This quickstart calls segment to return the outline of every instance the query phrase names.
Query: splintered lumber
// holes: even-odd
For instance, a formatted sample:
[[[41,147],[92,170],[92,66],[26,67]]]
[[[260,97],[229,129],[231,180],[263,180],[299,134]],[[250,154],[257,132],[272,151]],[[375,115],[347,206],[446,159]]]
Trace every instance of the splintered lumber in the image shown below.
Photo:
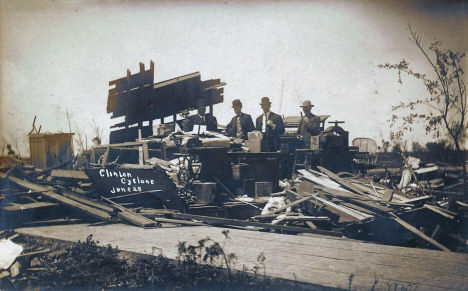
[[[181,219],[191,219],[205,222],[210,224],[227,225],[234,226],[251,227],[255,227],[267,229],[271,229],[288,232],[303,233],[310,233],[342,237],[342,232],[319,230],[313,229],[300,227],[286,226],[279,225],[275,225],[264,223],[251,221],[247,221],[231,219],[215,217],[204,216],[189,214],[178,213],[174,212],[170,216]]]
[[[366,208],[369,208],[375,211],[382,212],[389,212],[394,211],[394,209],[375,203],[381,201],[378,200],[368,199],[364,199],[364,197],[353,193],[332,189],[328,188],[324,186],[317,186],[316,189],[322,191],[326,194],[339,197],[347,200]],[[384,201],[380,203],[387,203],[389,202]]]
[[[329,178],[324,176],[318,177],[308,171],[304,169],[301,169],[296,172],[299,172],[304,178],[305,179],[316,184],[317,184],[328,187],[332,189],[335,189],[350,192],[340,187],[340,185],[339,184],[333,181]]]
[[[111,200],[104,197],[100,197],[103,199],[115,206],[115,207],[121,211],[121,212],[117,213],[118,216],[123,219],[131,223],[141,227],[151,227],[156,226],[156,221],[147,218],[139,214],[133,212],[123,206],[116,203]]]
[[[113,212],[115,209],[106,204],[87,197],[81,195],[71,191],[66,190],[62,190],[62,194],[63,196],[82,203],[108,212]]]
[[[391,201],[393,197],[394,193],[395,192],[390,189],[385,189],[385,190],[381,198],[383,202],[384,201]]]
[[[460,201],[456,201],[457,204],[464,207],[468,207],[468,204],[466,203],[464,203]]]
[[[318,229],[317,228],[317,226],[310,221],[306,221],[305,224],[310,228],[314,230]],[[299,213],[299,216],[303,217],[305,216],[301,213]]]
[[[393,214],[393,217],[390,218],[394,220],[398,223],[405,228],[423,239],[437,247],[447,252],[451,252],[449,249],[444,246],[433,239],[427,236],[416,228],[403,220],[397,216]]]
[[[11,206],[8,206],[2,207],[2,209],[10,211],[18,211],[32,209],[42,208],[56,206],[60,204],[56,203],[42,202],[38,202],[23,204],[11,203],[10,201]]]
[[[407,199],[402,202],[406,203],[410,203],[422,201],[430,199],[434,198],[432,197],[434,196],[427,195],[425,196],[418,197],[411,199]]]
[[[325,168],[318,166],[318,170],[319,169],[323,172],[328,175],[330,179],[343,186],[344,187],[349,189],[356,193],[363,195],[365,195],[365,193],[361,191],[362,190],[358,187],[352,184],[341,178],[337,175],[330,171]]]
[[[431,210],[445,217],[450,219],[454,219],[457,214],[457,213],[450,211],[434,205],[424,204],[423,207]]]
[[[372,215],[364,214],[344,206],[338,205],[332,202],[322,198],[316,195],[312,195],[313,198],[318,201],[336,210],[354,218],[355,220],[360,222],[373,218],[373,216]]]
[[[94,217],[105,220],[110,220],[112,216],[108,213],[90,206],[83,204],[79,202],[66,197],[60,195],[51,191],[46,187],[33,183],[14,177],[8,177],[9,180],[24,188],[28,189],[32,191],[41,191],[43,196],[58,203],[86,213]],[[0,173],[0,178],[4,178],[6,176]]]
[[[301,203],[305,201],[309,200],[313,198],[312,196],[307,196],[300,199],[283,206],[283,207],[278,208],[274,210],[273,210],[259,216],[264,216],[269,215],[283,211],[284,211],[288,208]]]
[[[329,217],[325,216],[289,216],[287,215],[282,218],[283,219],[289,221],[329,221],[330,219]]]

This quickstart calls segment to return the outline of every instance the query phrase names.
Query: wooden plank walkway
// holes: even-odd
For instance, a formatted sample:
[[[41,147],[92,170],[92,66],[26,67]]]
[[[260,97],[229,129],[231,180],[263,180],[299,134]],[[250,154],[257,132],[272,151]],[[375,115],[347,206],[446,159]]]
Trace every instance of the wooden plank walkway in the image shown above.
[[[468,290],[468,255],[464,254],[380,245],[318,235],[308,236],[298,236],[230,229],[227,241],[221,231],[228,229],[208,226],[179,226],[147,229],[121,224],[116,224],[101,226],[90,226],[86,224],[36,227],[16,229],[16,232],[69,241],[83,241],[90,234],[103,245],[110,244],[124,250],[138,253],[151,254],[153,246],[162,249],[164,255],[175,260],[177,256],[177,244],[184,241],[195,246],[199,240],[208,237],[224,245],[225,253],[235,253],[237,257],[236,268],[242,269],[243,265],[250,268],[258,264],[257,259],[262,252],[265,257],[266,275],[330,287],[339,287],[347,289],[350,274],[354,275],[353,285],[359,290],[369,290],[374,282],[374,275],[378,280],[377,289],[388,290],[387,284],[400,283],[412,291],[417,285],[417,290]]]

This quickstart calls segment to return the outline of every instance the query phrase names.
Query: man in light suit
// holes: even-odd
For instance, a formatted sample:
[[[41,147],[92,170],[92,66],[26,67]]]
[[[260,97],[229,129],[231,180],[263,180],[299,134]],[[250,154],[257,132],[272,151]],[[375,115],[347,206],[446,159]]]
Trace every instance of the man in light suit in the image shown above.
[[[263,132],[263,139],[268,141],[268,151],[273,152],[280,150],[281,146],[281,142],[279,136],[285,132],[283,121],[281,116],[270,111],[271,103],[268,97],[263,97],[260,104],[262,109],[264,113],[256,119],[256,130]]]
[[[232,107],[236,115],[235,115],[227,126],[227,131],[229,136],[243,139],[247,139],[247,133],[253,131],[255,128],[251,116],[247,114],[241,112],[242,108],[242,104],[240,100],[237,99],[232,102]]]
[[[196,115],[190,116],[186,125],[184,129],[184,131],[188,132],[193,130],[194,125],[206,125],[207,129],[207,131],[216,131],[217,129],[217,121],[215,117],[210,114],[205,114],[206,109],[206,105],[205,100],[201,99],[197,101],[197,109],[198,113]]]

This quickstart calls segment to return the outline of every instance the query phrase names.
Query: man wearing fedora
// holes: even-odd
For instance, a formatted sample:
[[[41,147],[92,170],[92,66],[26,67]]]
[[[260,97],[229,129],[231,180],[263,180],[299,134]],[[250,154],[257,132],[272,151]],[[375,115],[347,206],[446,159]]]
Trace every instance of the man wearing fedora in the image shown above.
[[[263,132],[263,139],[268,141],[268,149],[271,153],[280,150],[281,142],[279,136],[285,132],[283,121],[281,116],[270,111],[271,103],[268,97],[263,97],[260,104],[262,109],[264,113],[256,119],[256,130]]]
[[[311,144],[311,136],[315,136],[320,134],[319,128],[320,124],[320,118],[311,113],[311,110],[314,105],[312,105],[310,100],[305,100],[301,106],[303,110],[304,114],[301,119],[299,123],[298,130],[298,135],[301,135],[304,142],[305,148],[310,148]]]
[[[243,139],[247,139],[247,133],[253,131],[255,128],[251,116],[242,112],[242,105],[241,100],[237,99],[232,102],[232,107],[236,115],[235,115],[227,126],[227,131],[229,136]]]
[[[184,129],[184,131],[188,132],[193,130],[194,125],[206,125],[207,129],[207,131],[216,131],[217,129],[217,121],[215,117],[210,114],[205,114],[206,109],[206,105],[205,100],[201,99],[197,101],[197,114],[189,117],[186,125]]]

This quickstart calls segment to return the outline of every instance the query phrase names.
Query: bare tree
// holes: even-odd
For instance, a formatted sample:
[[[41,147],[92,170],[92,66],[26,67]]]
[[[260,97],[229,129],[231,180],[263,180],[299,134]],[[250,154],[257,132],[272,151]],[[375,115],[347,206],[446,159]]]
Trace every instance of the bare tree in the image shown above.
[[[467,137],[467,120],[468,116],[466,88],[467,83],[463,80],[463,59],[466,53],[455,52],[442,47],[442,42],[438,41],[434,41],[430,46],[428,51],[423,47],[421,36],[408,25],[411,36],[410,40],[415,44],[432,67],[436,77],[433,80],[424,74],[418,73],[410,69],[409,63],[404,60],[397,64],[391,64],[387,63],[379,66],[381,68],[398,70],[398,82],[402,85],[401,74],[403,72],[420,80],[424,83],[429,94],[427,98],[418,98],[417,100],[406,103],[401,102],[399,105],[392,107],[393,112],[402,109],[410,109],[410,113],[404,116],[393,115],[392,120],[392,125],[401,120],[403,125],[403,130],[412,130],[413,124],[420,122],[425,124],[426,133],[433,133],[433,137],[447,136],[455,148],[460,159],[463,163],[463,170],[464,192],[465,198],[468,199],[465,157],[465,151],[461,148],[461,144]],[[429,107],[430,111],[429,115],[416,113],[416,109],[423,106]],[[430,51],[432,56],[429,56]]]
[[[92,122],[91,127],[93,132],[92,133],[94,138],[99,138],[97,139],[101,140],[104,132],[104,130],[97,125],[95,119],[92,119]]]
[[[86,151],[84,138],[80,130],[76,129],[76,136],[74,140],[78,146],[78,153],[80,154],[84,152],[85,149]]]
[[[5,138],[3,137],[2,137],[0,145],[1,153],[0,155],[4,155],[7,144],[7,142]]]

